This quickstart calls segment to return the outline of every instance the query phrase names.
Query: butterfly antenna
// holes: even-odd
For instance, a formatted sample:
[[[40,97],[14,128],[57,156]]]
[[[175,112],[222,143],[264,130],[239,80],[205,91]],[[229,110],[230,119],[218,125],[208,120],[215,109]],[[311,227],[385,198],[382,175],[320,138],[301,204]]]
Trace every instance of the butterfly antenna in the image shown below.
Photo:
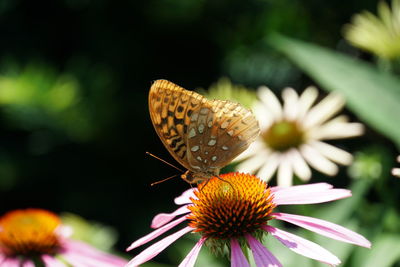
[[[171,179],[179,175],[177,174],[172,176],[171,176],[162,180],[154,182],[155,183],[151,183],[151,186],[153,186],[157,184],[159,184],[166,181]]]
[[[184,173],[184,171],[170,163],[156,156],[149,152],[146,152],[146,154],[155,158],[168,165],[178,170],[183,173]]]

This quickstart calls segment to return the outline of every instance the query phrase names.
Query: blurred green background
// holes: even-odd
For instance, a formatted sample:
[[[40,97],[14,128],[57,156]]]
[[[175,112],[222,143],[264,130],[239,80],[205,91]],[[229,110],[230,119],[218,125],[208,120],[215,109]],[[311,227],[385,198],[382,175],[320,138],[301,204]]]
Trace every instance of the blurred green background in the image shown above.
[[[209,88],[222,77],[228,77],[233,83],[255,89],[261,85],[267,85],[278,94],[285,86],[292,86],[300,91],[312,84],[322,87],[318,80],[306,74],[276,49],[266,43],[265,39],[275,32],[322,46],[374,63],[374,57],[351,46],[342,36],[343,25],[349,23],[352,15],[364,9],[376,13],[376,1],[366,0],[333,1],[301,0],[251,0],[247,1],[175,0],[120,1],[100,0],[48,0],[40,1],[0,0],[0,214],[15,208],[34,207],[46,208],[58,213],[69,212],[112,227],[118,235],[116,247],[121,253],[133,241],[151,231],[149,224],[156,213],[174,211],[173,198],[190,186],[179,178],[151,187],[150,183],[176,174],[175,170],[144,154],[149,151],[166,160],[174,162],[154,131],[148,112],[147,96],[152,80],[163,78],[170,80],[188,89]],[[356,162],[350,169],[342,167],[338,177],[328,178],[315,172],[311,182],[328,181],[336,186],[359,189],[353,205],[343,205],[336,210],[351,209],[340,217],[322,215],[330,212],[325,204],[319,209],[296,207],[293,213],[313,215],[346,225],[372,239],[389,236],[388,247],[400,231],[399,181],[390,175],[390,168],[395,166],[396,149],[393,138],[388,138],[370,126],[363,137],[333,143],[355,154]],[[155,259],[161,263],[175,265],[179,263],[195,241],[184,240]],[[364,248],[359,254],[350,250],[341,256],[348,266],[363,266],[355,264],[359,258],[368,257],[372,252]],[[292,257],[292,252],[283,248],[277,258]],[[331,250],[334,254],[344,246],[339,242],[328,240],[337,247]],[[353,121],[361,120],[358,115],[346,111]],[[399,250],[393,260],[385,266],[393,266],[400,254]],[[205,255],[200,261],[206,262],[216,260]],[[295,261],[302,256],[293,255]]]

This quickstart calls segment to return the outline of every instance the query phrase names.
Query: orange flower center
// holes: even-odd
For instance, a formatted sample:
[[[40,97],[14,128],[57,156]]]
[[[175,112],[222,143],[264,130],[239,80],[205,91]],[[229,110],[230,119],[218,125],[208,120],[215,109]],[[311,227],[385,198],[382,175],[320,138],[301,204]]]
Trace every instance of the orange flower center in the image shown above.
[[[293,147],[297,147],[304,142],[304,134],[302,130],[296,122],[283,120],[284,121],[277,122],[271,125],[269,129],[265,132],[261,134],[264,140],[272,149],[280,151],[284,151]]]
[[[59,248],[59,241],[55,232],[56,228],[60,226],[60,221],[59,217],[49,211],[38,209],[27,209],[25,210],[15,210],[7,213],[0,218],[0,251],[9,256],[32,256],[40,254],[51,254],[56,253]]]
[[[221,180],[216,177],[204,182],[199,185],[198,189],[194,192],[198,199],[192,199],[193,205],[189,206],[191,213],[188,218],[189,220],[189,226],[193,227],[195,232],[199,232],[205,237],[225,240],[237,237],[241,237],[246,233],[252,233],[259,229],[271,219],[270,214],[275,206],[273,202],[273,197],[266,183],[255,176],[247,174],[237,173],[230,173],[228,174],[220,175]]]

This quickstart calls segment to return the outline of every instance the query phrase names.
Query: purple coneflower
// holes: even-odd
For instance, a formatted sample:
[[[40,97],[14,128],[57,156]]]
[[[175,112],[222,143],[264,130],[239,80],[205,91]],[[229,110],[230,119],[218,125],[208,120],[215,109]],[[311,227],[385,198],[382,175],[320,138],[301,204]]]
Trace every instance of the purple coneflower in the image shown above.
[[[111,267],[124,266],[127,262],[126,260],[100,251],[84,243],[66,238],[67,228],[63,227],[60,218],[55,214],[46,210],[38,209],[21,209],[11,211],[0,217],[0,266],[5,267],[31,267],[40,266],[63,267],[73,266],[76,267]]]
[[[231,266],[250,266],[242,250],[246,246],[250,248],[257,266],[281,266],[279,261],[260,241],[265,234],[269,233],[291,250],[304,256],[332,265],[337,265],[341,262],[337,257],[325,249],[312,242],[290,233],[269,225],[270,220],[280,220],[291,223],[333,239],[369,248],[371,243],[360,235],[341,226],[322,220],[310,217],[290,214],[273,212],[276,207],[280,205],[312,204],[333,201],[351,196],[351,191],[343,189],[333,189],[331,185],[324,183],[296,186],[286,188],[280,187],[269,188],[266,183],[253,175],[238,173],[229,173],[202,183],[195,189],[190,189],[174,200],[175,204],[184,205],[170,214],[161,213],[153,219],[152,226],[156,230],[131,244],[127,250],[131,250],[152,240],[181,223],[186,221],[186,226],[175,233],[166,237],[147,248],[129,262],[126,266],[130,267],[137,266],[150,260],[175,241],[187,233],[200,233],[201,238],[179,266],[193,266],[203,244],[210,246],[212,250],[222,251],[227,247],[230,252]],[[183,216],[173,220],[177,216],[183,214]]]

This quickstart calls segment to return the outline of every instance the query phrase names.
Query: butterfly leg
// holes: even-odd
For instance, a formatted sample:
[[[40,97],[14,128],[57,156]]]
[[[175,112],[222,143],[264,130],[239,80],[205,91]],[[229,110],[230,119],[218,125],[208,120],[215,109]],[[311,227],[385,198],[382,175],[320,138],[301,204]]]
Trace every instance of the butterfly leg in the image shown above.
[[[234,188],[233,186],[229,181],[225,180],[218,175],[215,176],[218,178],[218,179],[227,183],[232,187],[233,190]]]

